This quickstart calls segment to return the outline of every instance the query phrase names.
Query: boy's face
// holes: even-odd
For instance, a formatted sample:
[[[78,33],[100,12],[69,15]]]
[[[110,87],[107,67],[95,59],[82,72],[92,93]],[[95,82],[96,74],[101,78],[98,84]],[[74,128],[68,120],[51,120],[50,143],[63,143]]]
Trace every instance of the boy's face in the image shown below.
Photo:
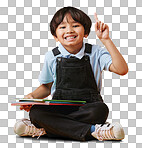
[[[81,49],[83,41],[83,38],[88,36],[89,35],[84,35],[85,30],[84,29],[83,25],[82,25],[79,23],[73,20],[73,19],[70,14],[67,14],[64,18],[63,20],[58,26],[56,30],[56,38],[54,35],[55,40],[60,42],[64,47],[65,48],[71,53],[76,54]]]

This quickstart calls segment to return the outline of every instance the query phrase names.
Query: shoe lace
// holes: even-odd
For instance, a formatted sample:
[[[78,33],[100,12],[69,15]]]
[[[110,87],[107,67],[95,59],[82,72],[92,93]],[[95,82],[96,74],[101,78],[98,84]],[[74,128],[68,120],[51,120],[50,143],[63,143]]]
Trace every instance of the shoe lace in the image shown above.
[[[96,135],[98,140],[101,141],[108,139],[112,139],[110,140],[115,139],[115,137],[113,133],[113,129],[112,131],[113,126],[110,126],[110,123],[107,123],[104,125],[108,124],[107,125],[105,128],[103,123],[101,126],[97,126],[95,130],[96,131]]]
[[[44,135],[46,133],[44,129],[45,128],[36,128],[34,125],[30,124],[32,125],[27,125],[26,131],[25,131],[27,134],[32,136],[33,137],[38,136],[37,139],[39,139],[41,135]]]

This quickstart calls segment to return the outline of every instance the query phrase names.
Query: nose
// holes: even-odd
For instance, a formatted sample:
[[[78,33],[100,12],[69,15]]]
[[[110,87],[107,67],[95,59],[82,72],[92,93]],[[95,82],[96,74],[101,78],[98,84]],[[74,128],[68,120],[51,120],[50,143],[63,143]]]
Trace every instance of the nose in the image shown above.
[[[69,25],[67,28],[67,33],[73,33],[74,32],[73,27]]]

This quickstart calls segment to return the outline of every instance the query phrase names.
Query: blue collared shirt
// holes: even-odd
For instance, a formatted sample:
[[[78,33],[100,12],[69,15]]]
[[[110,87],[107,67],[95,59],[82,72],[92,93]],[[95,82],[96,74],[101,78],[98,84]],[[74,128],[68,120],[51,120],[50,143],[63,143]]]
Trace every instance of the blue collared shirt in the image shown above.
[[[109,67],[112,62],[112,59],[109,53],[106,49],[101,47],[97,45],[92,45],[92,50],[91,54],[84,53],[85,48],[85,44],[83,42],[83,45],[80,51],[76,54],[72,54],[67,51],[62,45],[63,44],[59,44],[58,48],[61,53],[60,55],[54,56],[52,51],[48,51],[45,55],[45,58],[43,67],[41,72],[39,76],[39,82],[42,84],[46,84],[52,82],[53,82],[53,84],[51,90],[51,94],[52,96],[55,91],[56,87],[56,58],[58,57],[62,57],[69,58],[70,56],[74,56],[80,59],[86,54],[90,56],[90,63],[92,67],[97,86],[99,91],[101,91],[102,83],[102,71],[105,70],[109,70]]]

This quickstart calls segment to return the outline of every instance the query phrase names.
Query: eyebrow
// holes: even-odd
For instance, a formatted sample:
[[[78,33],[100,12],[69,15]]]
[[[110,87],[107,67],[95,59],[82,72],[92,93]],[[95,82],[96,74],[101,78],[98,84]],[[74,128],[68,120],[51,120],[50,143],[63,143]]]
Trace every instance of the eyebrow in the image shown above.
[[[67,20],[67,22],[63,22],[63,21],[59,24],[61,25],[63,25],[70,22]],[[70,23],[78,23],[80,22],[73,21],[71,22]]]

